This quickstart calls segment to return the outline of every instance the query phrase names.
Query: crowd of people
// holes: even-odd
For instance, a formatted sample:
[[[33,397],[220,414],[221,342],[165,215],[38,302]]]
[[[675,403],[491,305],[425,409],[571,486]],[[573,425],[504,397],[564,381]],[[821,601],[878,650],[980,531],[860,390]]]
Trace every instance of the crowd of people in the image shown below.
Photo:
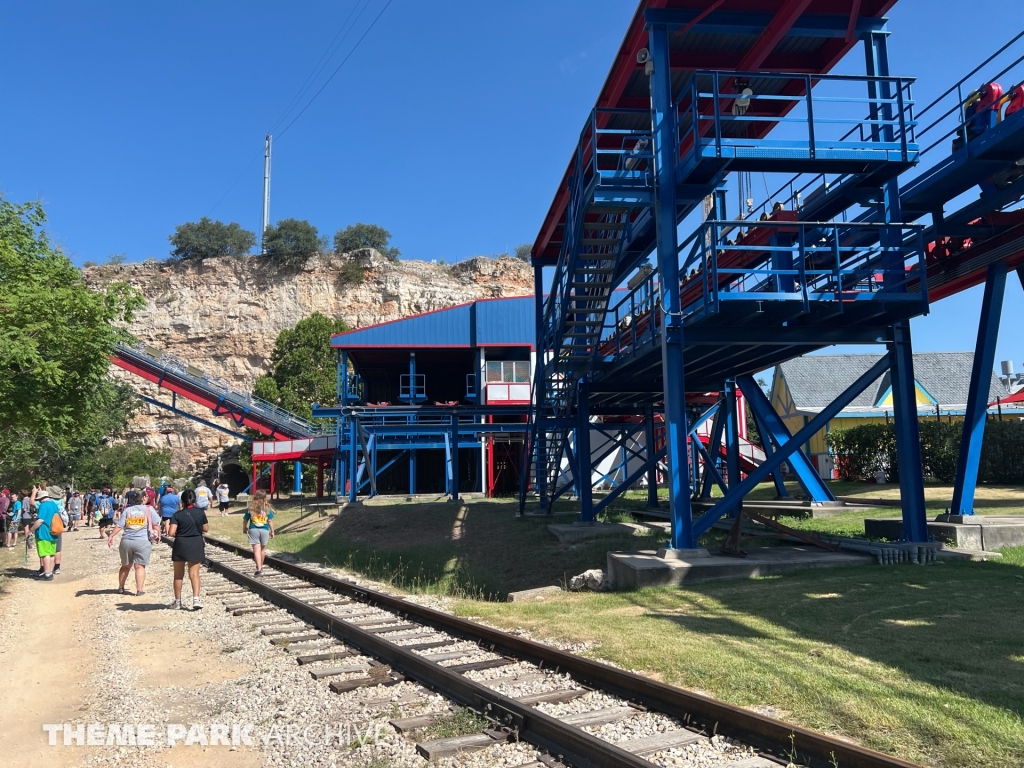
[[[191,610],[202,609],[200,567],[205,555],[203,534],[209,531],[207,512],[216,499],[222,517],[229,514],[230,492],[228,485],[222,481],[212,490],[202,479],[194,487],[180,490],[166,483],[157,488],[147,485],[138,488],[131,486],[118,493],[108,488],[90,488],[86,493],[71,488],[41,484],[16,493],[5,487],[0,490],[0,529],[4,546],[9,549],[18,545],[19,531],[24,538],[27,558],[29,549],[33,544],[39,560],[38,580],[49,581],[61,573],[62,534],[94,527],[111,548],[117,539],[120,564],[118,575],[118,593],[128,594],[127,579],[134,572],[135,596],[144,596],[146,575],[153,547],[165,535],[173,538],[171,557],[174,575],[172,608],[185,608],[181,595],[186,571],[192,590]],[[261,575],[265,549],[268,539],[274,537],[273,514],[265,491],[257,491],[243,517],[242,528],[254,550],[257,576]]]

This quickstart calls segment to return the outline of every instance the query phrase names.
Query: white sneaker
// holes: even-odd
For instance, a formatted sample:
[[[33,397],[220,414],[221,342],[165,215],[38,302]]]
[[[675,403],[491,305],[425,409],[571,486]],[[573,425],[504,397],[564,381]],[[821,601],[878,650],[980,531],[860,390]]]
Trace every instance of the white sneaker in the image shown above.
[[[194,596],[192,604],[192,610],[199,610],[203,607],[199,596]]]
[[[182,603],[180,599],[176,599],[171,602],[170,609],[183,609]]]

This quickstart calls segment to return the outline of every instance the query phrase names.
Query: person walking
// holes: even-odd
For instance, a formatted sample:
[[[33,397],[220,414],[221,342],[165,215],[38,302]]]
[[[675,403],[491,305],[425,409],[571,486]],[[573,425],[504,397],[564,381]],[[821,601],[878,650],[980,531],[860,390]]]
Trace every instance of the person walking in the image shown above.
[[[136,596],[144,595],[146,571],[151,555],[153,538],[159,538],[160,519],[155,509],[143,503],[145,498],[141,491],[131,491],[128,500],[128,506],[116,517],[113,530],[108,537],[108,546],[112,547],[118,533],[122,534],[119,549],[121,564],[118,576],[119,584],[118,589],[121,594],[126,594],[125,585],[129,574],[134,567],[135,572]]]
[[[261,576],[265,554],[265,549],[269,540],[274,538],[275,534],[273,525],[274,511],[271,507],[265,490],[260,490],[255,493],[244,515],[242,527],[243,534],[247,534],[249,543],[252,549],[256,567],[255,576]]]
[[[37,577],[48,581],[53,579],[57,540],[57,536],[63,532],[63,524],[61,520],[58,506],[47,488],[34,488],[31,501],[36,507],[36,518],[32,525],[31,530],[35,537],[37,554],[40,558],[41,570]]]
[[[0,492],[0,534],[3,534],[4,546],[8,546],[9,534],[11,519],[10,513],[12,505],[11,493],[9,488],[5,487]]]
[[[168,532],[171,519],[177,511],[182,508],[181,500],[173,487],[168,487],[160,498],[159,505],[161,520],[161,531],[168,535],[173,535]],[[192,496],[194,501],[194,492]]]
[[[195,489],[196,498],[196,502],[195,506],[205,512],[210,506],[213,498],[213,494],[206,484],[204,479],[200,479]]]
[[[219,508],[221,516],[228,516],[228,510],[230,502],[230,489],[227,483],[222,480],[216,489],[216,494],[219,505]]]
[[[74,531],[79,531],[79,522],[82,518],[84,503],[81,493],[78,491],[74,491],[67,505],[71,525],[69,530]]]
[[[17,493],[11,493],[11,504],[8,511],[7,540],[6,541],[7,548],[12,549],[17,545],[19,528],[23,524],[21,523],[23,502]]]
[[[98,517],[97,522],[99,530],[99,538],[106,538],[110,529],[114,524],[114,510],[115,500],[110,494],[110,489],[104,488],[97,499],[97,511]]]
[[[205,556],[205,545],[203,534],[208,532],[209,524],[205,511],[195,506],[196,497],[194,491],[187,489],[181,493],[179,508],[168,522],[169,535],[174,537],[172,551],[174,599],[171,608],[183,609],[181,595],[186,566],[192,589],[192,610],[198,610],[202,608],[200,593],[200,568]]]

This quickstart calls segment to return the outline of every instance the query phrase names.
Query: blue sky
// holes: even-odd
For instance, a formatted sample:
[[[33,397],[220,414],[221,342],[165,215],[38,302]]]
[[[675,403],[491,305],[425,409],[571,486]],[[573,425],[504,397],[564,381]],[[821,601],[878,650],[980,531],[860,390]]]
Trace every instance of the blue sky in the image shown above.
[[[259,229],[263,136],[276,121],[271,218],[308,218],[326,235],[353,221],[381,223],[408,258],[453,260],[498,252],[533,239],[635,6],[627,0],[522,0],[503,4],[448,0],[394,0],[354,54],[304,114],[280,137],[296,110],[285,110],[354,7],[359,19],[312,88],[313,92],[334,69],[388,0],[336,0],[332,2],[5,3],[0,28],[0,60],[6,72],[4,120],[0,120],[0,188],[9,200],[42,199],[50,215],[50,231],[77,263],[124,252],[131,261],[167,256],[167,237],[176,225],[205,215]],[[1020,0],[901,0],[891,14],[891,70],[919,77],[917,97],[923,101],[957,79],[1013,33]],[[931,316],[914,321],[917,351],[973,348],[981,288],[935,304]],[[1023,368],[1024,293],[1017,278],[1010,278],[997,359],[1012,358]],[[858,51],[836,71],[862,72]]]

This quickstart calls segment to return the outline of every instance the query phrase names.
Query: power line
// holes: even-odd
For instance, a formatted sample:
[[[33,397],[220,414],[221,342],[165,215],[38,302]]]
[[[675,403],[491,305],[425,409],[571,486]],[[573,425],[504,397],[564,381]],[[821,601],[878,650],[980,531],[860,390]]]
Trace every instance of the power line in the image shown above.
[[[345,65],[390,5],[393,0],[387,0],[384,6],[360,37],[338,66],[305,105],[275,138],[279,140],[306,111]],[[263,150],[253,157],[207,214],[208,217],[223,201],[256,161],[263,156]],[[363,10],[369,6],[365,5]],[[278,124],[281,118],[277,120]]]
[[[256,154],[239,175],[235,179],[217,202],[211,208],[206,215],[210,216],[214,211],[227,196],[248,171],[256,160],[263,156],[263,150]]]
[[[384,6],[339,65],[303,108],[288,124],[278,135],[279,140],[290,128],[304,113],[337,74],[341,70],[363,41],[390,5],[393,0],[387,0]]]
[[[357,0],[352,9],[298,91],[278,118],[268,129],[268,133],[273,133],[295,105],[312,85],[316,78],[334,55],[340,46],[348,36],[368,6],[370,0],[366,0],[365,4],[353,23],[349,27],[349,22],[363,0]],[[338,39],[344,31],[344,36]]]

